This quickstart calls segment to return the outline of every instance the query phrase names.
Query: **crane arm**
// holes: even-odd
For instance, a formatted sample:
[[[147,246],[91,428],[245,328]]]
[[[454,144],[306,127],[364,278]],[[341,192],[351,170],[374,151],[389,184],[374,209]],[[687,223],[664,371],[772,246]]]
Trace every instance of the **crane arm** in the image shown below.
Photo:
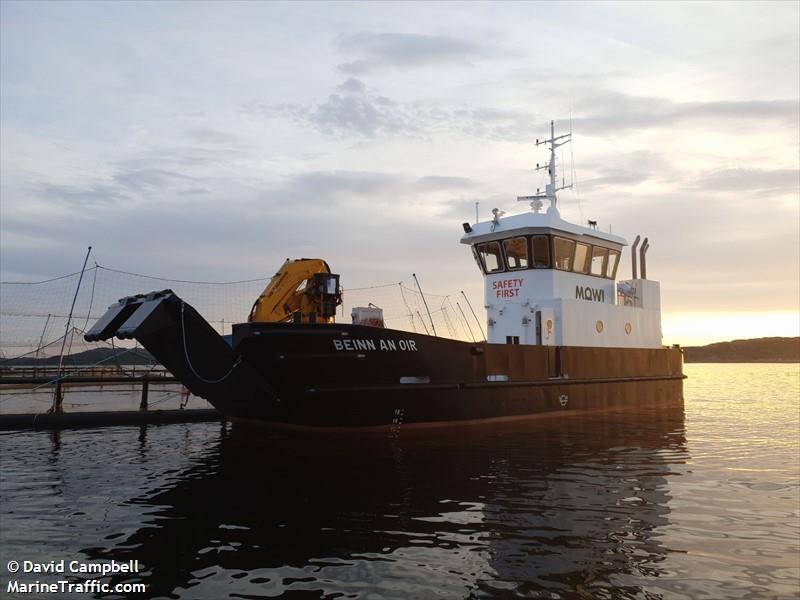
[[[332,274],[326,261],[319,259],[301,259],[287,260],[272,278],[253,305],[248,320],[258,322],[286,322],[292,320],[298,311],[303,322],[314,322],[317,317],[326,322],[333,322],[336,307],[341,303],[341,294],[338,283],[338,275]]]

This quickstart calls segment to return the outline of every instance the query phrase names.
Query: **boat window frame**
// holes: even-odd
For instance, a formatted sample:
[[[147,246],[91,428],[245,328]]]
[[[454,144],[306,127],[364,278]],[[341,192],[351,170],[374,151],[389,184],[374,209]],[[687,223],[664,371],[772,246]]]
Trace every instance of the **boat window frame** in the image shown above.
[[[608,259],[610,248],[600,245],[594,245],[593,244],[589,262],[589,274],[596,277],[607,278],[606,274]],[[600,268],[600,273],[593,273],[592,267],[594,266],[595,250],[604,251],[603,258]]]
[[[622,249],[601,243],[593,243],[580,238],[583,236],[561,235],[549,234],[550,242],[551,262],[550,269],[598,278],[616,280],[616,276],[622,259]],[[568,270],[556,267],[555,256],[555,248],[556,238],[566,240],[574,243],[574,247],[571,262],[571,268]],[[587,255],[586,270],[583,272],[574,270],[578,244],[582,244],[590,247]],[[592,273],[591,268],[595,248],[604,253],[602,268],[602,273]],[[616,257],[616,263],[610,271],[610,258],[613,253]],[[532,246],[531,256],[535,259]]]
[[[500,240],[491,240],[487,241],[481,242],[475,244],[474,247],[480,259],[480,263],[483,269],[484,274],[488,275],[497,273],[506,272],[505,263],[505,257]],[[494,243],[498,249],[498,262],[499,268],[495,270],[488,270],[482,255],[478,247],[489,245]]]
[[[575,248],[573,254],[573,263],[571,271],[577,274],[588,274],[590,269],[590,260],[593,251],[594,245],[590,243],[576,240],[575,243]],[[578,251],[578,245],[585,246],[587,250],[584,259],[583,270],[577,270],[576,262]]]
[[[601,243],[593,243],[584,239],[580,236],[549,233],[528,233],[504,237],[500,237],[470,244],[471,251],[482,273],[486,275],[529,270],[552,270],[599,278],[615,280],[622,258],[622,253],[621,249]],[[524,267],[509,267],[505,244],[506,241],[525,237],[528,256],[528,265]],[[501,262],[497,270],[489,271],[483,258],[478,248],[489,244],[498,244]],[[556,267],[555,247],[560,239],[573,246],[569,258],[570,269]],[[588,247],[585,271],[575,271],[575,265],[578,243]],[[592,273],[591,266],[595,251],[603,252],[602,273]],[[538,240],[541,249],[546,249],[546,257],[536,253],[535,247]],[[616,262],[611,269],[610,258],[612,254],[616,257]]]
[[[609,248],[606,260],[606,278],[608,279],[615,280],[617,271],[618,270],[621,258],[621,251],[615,249]],[[608,273],[608,262],[612,253],[616,255],[616,261],[613,268],[613,272]]]
[[[473,257],[480,271],[485,274],[485,270],[476,248],[476,244],[471,244],[470,247]]]
[[[503,254],[504,263],[507,271],[517,271],[530,269],[531,262],[530,257],[531,254],[528,236],[522,235],[517,235],[517,236],[501,239],[501,247]],[[524,243],[527,264],[525,266],[517,267],[511,267],[509,262],[505,244],[508,241],[521,239]]]
[[[530,254],[531,259],[529,268],[536,270],[543,269],[553,269],[552,262],[551,235],[545,234],[533,234],[529,236]],[[537,255],[534,251],[534,238],[544,238],[544,243],[547,254],[545,264],[544,266],[537,265]]]
[[[572,267],[574,260],[575,251],[577,240],[557,235],[552,235],[552,246],[551,250],[552,264],[552,269],[566,272],[572,272]],[[558,266],[558,260],[555,249],[556,249],[556,242],[562,240],[571,244],[572,244],[572,249],[569,255],[569,259],[568,265],[564,268]]]

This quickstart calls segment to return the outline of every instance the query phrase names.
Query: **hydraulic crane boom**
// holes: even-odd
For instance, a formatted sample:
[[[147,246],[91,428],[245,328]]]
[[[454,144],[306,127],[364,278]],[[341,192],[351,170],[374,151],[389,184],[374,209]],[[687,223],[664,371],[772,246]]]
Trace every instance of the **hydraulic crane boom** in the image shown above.
[[[332,274],[326,261],[319,259],[305,259],[287,260],[272,278],[253,305],[248,320],[252,322],[287,322],[293,320],[306,323],[311,323],[319,321],[333,323],[336,307],[342,303],[338,274]]]

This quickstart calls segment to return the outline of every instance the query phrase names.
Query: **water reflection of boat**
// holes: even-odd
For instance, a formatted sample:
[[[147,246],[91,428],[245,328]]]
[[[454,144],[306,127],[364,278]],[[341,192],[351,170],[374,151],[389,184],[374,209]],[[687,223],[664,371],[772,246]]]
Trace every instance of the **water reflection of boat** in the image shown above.
[[[519,198],[531,202],[531,212],[506,217],[496,208],[490,221],[463,224],[461,243],[469,245],[485,283],[487,342],[473,343],[357,323],[339,324],[333,322],[341,294],[338,278],[321,259],[287,262],[256,301],[248,321],[234,326],[231,346],[189,305],[169,290],[126,298],[113,305],[85,337],[89,341],[134,337],[191,390],[229,416],[296,426],[333,427],[379,427],[495,419],[510,419],[537,413],[655,403],[682,393],[682,350],[661,347],[660,283],[646,277],[647,237],[640,248],[641,277],[636,270],[638,235],[632,246],[632,279],[616,282],[625,238],[600,230],[594,220],[587,227],[562,220],[557,204],[556,151],[570,135],[556,136],[551,124],[550,138],[541,142],[550,146],[549,181],[543,193]],[[300,281],[291,279],[292,269],[304,272]],[[372,315],[364,323],[383,323]],[[542,198],[551,203],[542,213]],[[308,272],[301,270],[312,263],[318,265]]]
[[[150,571],[143,579],[151,597],[260,597],[287,593],[287,597],[320,597],[340,593],[349,597],[426,597],[536,597],[536,593],[553,592],[560,598],[608,596],[609,585],[615,598],[641,597],[641,578],[655,576],[667,552],[659,540],[658,529],[667,523],[670,506],[669,478],[673,467],[686,459],[682,402],[660,409],[556,415],[540,421],[447,431],[447,435],[353,441],[343,437],[302,439],[275,436],[265,439],[261,430],[238,426],[221,432],[218,446],[178,476],[175,483],[129,501],[150,512],[150,521],[124,537],[83,552],[93,559],[140,560]]]

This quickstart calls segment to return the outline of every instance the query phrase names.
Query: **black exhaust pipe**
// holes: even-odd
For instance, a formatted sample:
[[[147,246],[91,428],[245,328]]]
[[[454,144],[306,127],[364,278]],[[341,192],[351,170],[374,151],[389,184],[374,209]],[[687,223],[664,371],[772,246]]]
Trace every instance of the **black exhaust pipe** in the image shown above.
[[[649,248],[649,242],[648,238],[645,238],[640,249],[641,276],[642,279],[646,279],[646,253]]]
[[[640,235],[637,235],[631,247],[631,253],[632,275],[632,279],[637,279],[637,247],[641,239]]]

